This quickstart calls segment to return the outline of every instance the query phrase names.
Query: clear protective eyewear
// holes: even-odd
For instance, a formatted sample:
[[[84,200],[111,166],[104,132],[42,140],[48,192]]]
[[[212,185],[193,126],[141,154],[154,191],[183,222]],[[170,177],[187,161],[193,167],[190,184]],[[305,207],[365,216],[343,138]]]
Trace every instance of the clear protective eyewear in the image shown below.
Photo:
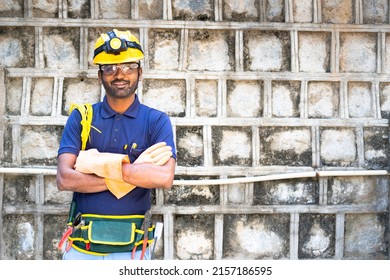
[[[106,75],[112,75],[116,73],[117,73],[118,68],[120,68],[123,74],[131,74],[137,71],[137,70],[140,66],[139,63],[128,63],[126,64],[113,64],[101,65],[99,66],[101,71]]]

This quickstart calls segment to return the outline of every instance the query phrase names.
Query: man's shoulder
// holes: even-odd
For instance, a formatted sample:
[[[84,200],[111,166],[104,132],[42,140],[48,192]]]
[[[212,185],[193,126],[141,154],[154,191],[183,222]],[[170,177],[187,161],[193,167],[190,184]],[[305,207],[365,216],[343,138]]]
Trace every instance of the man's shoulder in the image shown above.
[[[152,107],[149,106],[144,104],[140,104],[140,110],[141,112],[146,114],[150,116],[160,117],[163,116],[167,116],[168,118],[168,115],[164,112],[156,108]]]

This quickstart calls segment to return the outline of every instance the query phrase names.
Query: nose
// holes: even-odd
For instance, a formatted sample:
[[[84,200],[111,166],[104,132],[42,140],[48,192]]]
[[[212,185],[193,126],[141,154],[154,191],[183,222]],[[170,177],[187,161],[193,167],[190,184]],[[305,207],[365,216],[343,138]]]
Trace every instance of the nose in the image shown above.
[[[125,76],[121,67],[117,67],[117,70],[115,74],[115,77],[121,77]]]

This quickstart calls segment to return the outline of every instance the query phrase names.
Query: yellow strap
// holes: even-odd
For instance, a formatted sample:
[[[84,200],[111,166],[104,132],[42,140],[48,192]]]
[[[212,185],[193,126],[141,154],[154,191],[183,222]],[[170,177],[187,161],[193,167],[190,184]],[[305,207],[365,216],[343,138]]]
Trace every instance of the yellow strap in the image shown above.
[[[81,116],[81,120],[80,124],[82,125],[81,137],[82,145],[81,149],[84,150],[86,149],[86,145],[90,135],[90,131],[92,126],[91,124],[92,122],[93,112],[92,105],[88,103],[81,105],[72,103],[70,109],[70,113],[75,109],[76,109],[80,112]]]

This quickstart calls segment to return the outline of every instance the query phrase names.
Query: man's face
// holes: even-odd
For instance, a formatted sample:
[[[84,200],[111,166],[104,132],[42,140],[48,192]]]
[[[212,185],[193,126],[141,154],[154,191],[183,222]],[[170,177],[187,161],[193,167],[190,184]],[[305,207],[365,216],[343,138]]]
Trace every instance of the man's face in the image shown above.
[[[103,85],[106,91],[106,94],[114,98],[121,99],[126,98],[134,94],[138,86],[138,82],[140,77],[142,73],[142,69],[140,68],[138,63],[133,62],[129,63],[106,65],[101,65],[99,73],[99,80]]]

